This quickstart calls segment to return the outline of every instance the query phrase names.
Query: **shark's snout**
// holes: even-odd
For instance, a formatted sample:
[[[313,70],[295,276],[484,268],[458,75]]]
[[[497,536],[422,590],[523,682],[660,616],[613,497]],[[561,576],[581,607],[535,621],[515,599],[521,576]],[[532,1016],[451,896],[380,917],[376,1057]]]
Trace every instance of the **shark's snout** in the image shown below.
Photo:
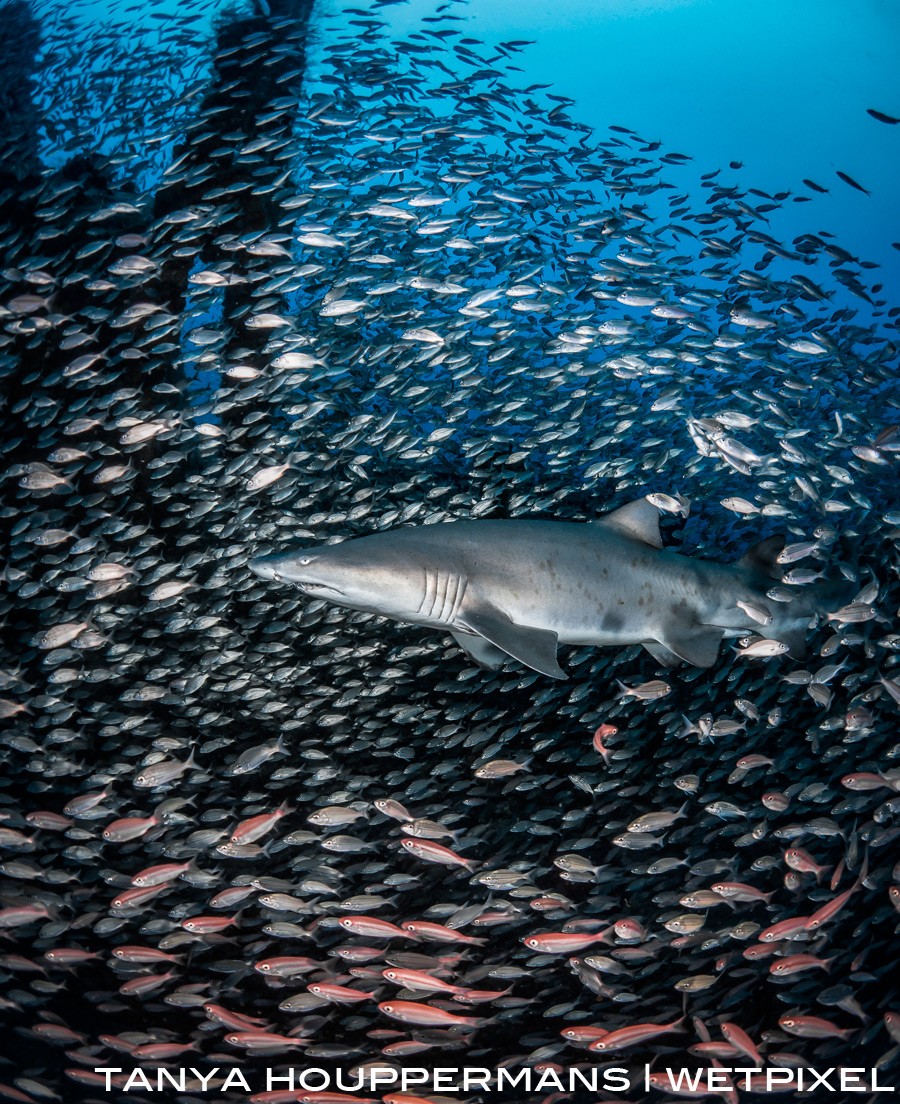
[[[249,562],[249,569],[263,579],[286,582],[301,585],[311,581],[309,574],[310,565],[317,559],[315,553],[303,551],[285,554],[272,554],[253,558]]]
[[[272,580],[276,580],[281,577],[277,570],[277,561],[278,557],[270,556],[263,556],[252,559],[249,563],[250,570],[263,579]]]

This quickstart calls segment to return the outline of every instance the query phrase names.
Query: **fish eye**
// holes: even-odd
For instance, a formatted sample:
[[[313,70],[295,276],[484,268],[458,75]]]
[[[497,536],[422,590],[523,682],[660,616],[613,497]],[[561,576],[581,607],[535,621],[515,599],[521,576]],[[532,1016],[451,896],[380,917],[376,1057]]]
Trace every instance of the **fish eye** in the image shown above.
[[[318,984],[314,984],[310,986],[310,991],[315,994],[319,994],[321,991],[321,986]]]
[[[268,963],[263,963],[258,966],[258,969],[262,972],[269,972],[271,968]]]
[[[313,558],[306,556],[300,558],[299,563],[304,566],[309,564]]]

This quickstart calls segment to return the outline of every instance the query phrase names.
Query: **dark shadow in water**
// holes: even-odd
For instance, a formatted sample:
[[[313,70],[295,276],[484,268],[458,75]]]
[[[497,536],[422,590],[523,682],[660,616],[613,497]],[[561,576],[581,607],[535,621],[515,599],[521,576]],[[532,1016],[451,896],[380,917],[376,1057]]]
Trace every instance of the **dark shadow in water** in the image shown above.
[[[37,132],[40,120],[32,99],[32,88],[40,45],[40,26],[27,0],[8,0],[0,6],[0,110],[0,149],[2,153],[0,164],[0,189],[10,188],[18,180],[36,175],[40,168],[37,144]]]
[[[289,104],[274,112],[269,106],[275,100],[285,100],[300,87],[305,61],[303,46],[314,0],[272,0],[269,16],[257,13],[225,21],[219,26],[214,61],[214,78],[198,114],[175,151],[174,160],[183,159],[178,178],[163,183],[155,196],[154,213],[157,220],[179,209],[203,202],[204,196],[246,178],[246,189],[236,192],[227,229],[233,236],[275,229],[280,213],[267,186],[286,170],[284,162],[265,157],[241,159],[240,148],[261,135],[276,143],[290,137],[294,122],[294,110]],[[177,314],[183,307],[191,258],[175,257],[164,265],[160,283],[169,310]],[[215,243],[223,228],[214,225],[196,251],[208,264],[221,260],[234,261],[234,255]],[[242,292],[226,292],[225,316],[230,316],[234,298]],[[296,52],[283,49],[289,37],[297,47]]]

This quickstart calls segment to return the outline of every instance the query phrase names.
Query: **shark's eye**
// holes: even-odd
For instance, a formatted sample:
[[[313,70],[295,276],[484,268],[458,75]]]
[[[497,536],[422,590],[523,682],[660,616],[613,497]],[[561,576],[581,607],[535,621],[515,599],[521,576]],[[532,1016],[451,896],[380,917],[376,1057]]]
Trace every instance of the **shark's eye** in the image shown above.
[[[299,562],[302,565],[308,565],[311,561],[311,557],[302,557]]]

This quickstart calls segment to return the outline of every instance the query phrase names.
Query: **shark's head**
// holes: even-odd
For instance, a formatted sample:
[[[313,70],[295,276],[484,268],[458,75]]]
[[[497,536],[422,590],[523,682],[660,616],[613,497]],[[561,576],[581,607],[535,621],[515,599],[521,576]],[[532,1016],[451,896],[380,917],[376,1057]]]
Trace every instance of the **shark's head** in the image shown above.
[[[338,601],[347,593],[347,571],[339,566],[340,557],[335,555],[335,549],[326,547],[319,549],[304,549],[258,557],[250,561],[249,566],[254,573],[267,580],[289,583],[297,586],[305,592],[317,597]]]
[[[322,590],[321,597],[336,597],[341,593],[336,586],[337,580],[331,581],[332,572],[328,571],[328,555],[322,556],[321,550],[313,549],[300,549],[294,552],[278,552],[273,555],[261,555],[250,561],[250,569],[254,574],[276,583],[292,583],[308,594],[315,594]]]
[[[399,562],[389,543],[373,538],[364,538],[335,544],[258,557],[249,562],[250,569],[264,579],[292,584],[307,594],[342,606],[403,618],[416,609],[421,599],[421,574],[405,572],[403,561]]]

